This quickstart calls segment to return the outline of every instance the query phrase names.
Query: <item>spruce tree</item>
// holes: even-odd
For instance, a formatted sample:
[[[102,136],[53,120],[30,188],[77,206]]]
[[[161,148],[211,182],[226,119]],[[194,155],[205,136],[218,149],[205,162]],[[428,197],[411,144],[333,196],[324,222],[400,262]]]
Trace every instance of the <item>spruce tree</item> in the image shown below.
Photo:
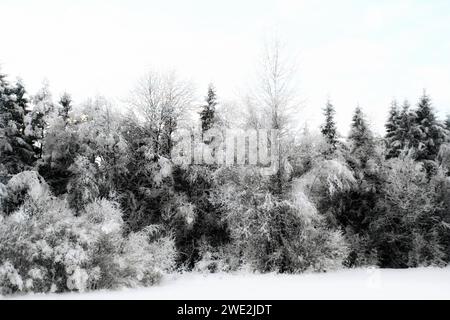
[[[437,119],[434,110],[432,106],[430,97],[425,92],[419,102],[415,111],[414,121],[412,125],[412,146],[415,152],[416,158],[419,161],[434,160],[438,154],[441,146],[446,141],[446,133],[444,127]]]
[[[205,100],[206,104],[202,106],[202,109],[200,113],[200,117],[202,125],[202,131],[203,133],[207,131],[212,128],[215,121],[215,112],[216,112],[215,108],[217,104],[217,98],[215,90],[212,84],[210,84],[208,90],[207,96]]]
[[[330,101],[328,101],[324,109],[325,122],[321,128],[321,133],[325,138],[330,147],[328,152],[332,154],[336,150],[338,142],[338,135],[337,130],[336,123],[334,118],[336,113],[334,107]]]
[[[397,101],[394,100],[391,104],[391,107],[390,107],[388,119],[385,125],[386,131],[385,139],[389,139],[390,137],[394,137],[396,132],[398,128],[399,123],[400,113]]]
[[[387,159],[397,157],[400,153],[402,146],[401,140],[399,135],[401,134],[400,126],[401,120],[401,113],[398,106],[397,102],[393,101],[390,108],[389,113],[388,119],[385,125],[386,131],[385,139],[386,143],[387,152],[386,157]]]
[[[8,83],[5,75],[0,75],[0,164],[10,174],[15,174],[25,170],[31,169],[36,159],[35,151],[33,147],[34,142],[31,134],[29,134],[30,130],[27,126],[26,119],[29,112],[29,102],[23,84],[19,81],[13,86]]]
[[[364,166],[368,159],[374,154],[375,146],[373,135],[366,120],[361,108],[358,106],[355,110],[352,120],[351,126],[351,130],[349,136],[352,146],[351,150],[351,154],[361,161],[361,164]]]
[[[409,101],[405,100],[402,107],[400,115],[399,127],[397,137],[398,135],[398,142],[399,146],[398,148],[401,152],[405,151],[410,148],[411,148],[412,144],[412,125],[415,120],[415,113],[411,111],[411,107]]]
[[[450,114],[448,114],[447,117],[446,122],[445,120],[446,129],[450,131]]]

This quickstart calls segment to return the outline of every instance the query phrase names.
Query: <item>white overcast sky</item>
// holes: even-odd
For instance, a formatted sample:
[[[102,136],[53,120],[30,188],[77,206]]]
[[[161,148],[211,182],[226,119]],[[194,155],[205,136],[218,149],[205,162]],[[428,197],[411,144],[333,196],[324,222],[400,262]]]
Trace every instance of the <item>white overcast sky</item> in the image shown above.
[[[381,131],[390,102],[394,97],[401,101],[407,98],[415,104],[425,87],[432,97],[434,105],[441,117],[450,112],[450,1],[446,0],[282,0],[231,0],[223,1],[203,0],[179,1],[173,0],[146,1],[136,0],[0,0],[0,63],[3,71],[14,77],[21,77],[31,93],[39,89],[44,79],[48,80],[55,95],[67,90],[78,102],[97,93],[118,100],[127,96],[135,81],[149,68],[172,68],[195,82],[199,96],[204,96],[209,81],[215,84],[219,95],[223,100],[233,99],[256,69],[256,59],[263,45],[263,38],[275,31],[287,45],[290,55],[297,57],[298,65],[299,94],[305,105],[300,117],[309,121],[309,126],[316,126],[321,120],[321,109],[329,96],[336,106],[341,134],[346,134],[353,110],[357,104],[364,108],[374,128]]]

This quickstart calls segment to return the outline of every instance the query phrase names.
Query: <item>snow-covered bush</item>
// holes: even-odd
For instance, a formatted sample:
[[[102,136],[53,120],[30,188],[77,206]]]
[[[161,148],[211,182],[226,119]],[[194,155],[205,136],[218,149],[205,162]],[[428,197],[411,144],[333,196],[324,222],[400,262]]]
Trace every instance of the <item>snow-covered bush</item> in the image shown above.
[[[175,245],[171,236],[167,237],[160,237],[160,227],[156,226],[149,226],[139,232],[130,234],[128,238],[124,241],[122,249],[122,254],[118,256],[118,265],[123,269],[119,283],[121,286],[134,287],[140,285],[151,285],[158,282],[161,278],[164,272],[172,270],[175,264],[176,254]]]
[[[0,227],[0,260],[9,262],[15,269],[22,282],[27,285],[21,287],[15,286],[16,290],[9,292],[4,288],[11,288],[11,283],[7,281],[0,284],[3,293],[8,293],[33,291],[40,292],[75,290],[84,291],[88,286],[86,275],[89,273],[87,247],[93,240],[87,227],[80,219],[76,219],[62,201],[46,199],[45,204],[31,214],[28,210],[27,202],[11,215],[4,218]]]
[[[199,245],[199,252],[200,258],[195,264],[193,271],[202,273],[206,273],[227,272],[234,271],[244,266],[240,265],[239,257],[236,253],[236,251],[232,244],[223,245],[219,247],[213,247],[204,239],[203,238]]]
[[[29,212],[32,212],[34,208],[38,207],[49,196],[49,190],[48,186],[42,177],[36,171],[24,171],[12,177],[8,182],[6,186],[0,186],[0,204],[3,203],[5,213],[11,213],[26,202]]]
[[[379,265],[377,248],[373,248],[371,238],[369,235],[365,234],[355,233],[351,227],[347,227],[345,231],[345,239],[349,246],[350,252],[347,258],[345,259],[344,264],[347,267],[373,267]]]
[[[345,243],[340,233],[328,230],[320,221],[320,217],[312,212],[304,211],[299,206],[287,201],[273,201],[269,198],[255,210],[248,210],[243,218],[249,221],[243,223],[253,231],[244,238],[248,244],[246,254],[253,264],[261,271],[302,272],[307,270],[316,271],[324,271],[342,266],[342,262],[347,253]],[[309,204],[303,207],[310,207]]]
[[[434,231],[423,233],[415,231],[413,232],[411,237],[412,241],[411,245],[411,249],[408,253],[407,259],[407,265],[410,267],[423,267],[438,266],[442,267],[446,265],[445,259],[446,255],[445,249],[441,241],[437,230]]]
[[[346,244],[341,233],[330,229],[326,225],[324,219],[318,214],[314,206],[304,194],[289,200],[278,199],[267,191],[268,186],[265,177],[259,176],[253,170],[236,172],[230,176],[230,170],[225,170],[224,175],[229,182],[224,183],[217,197],[227,209],[226,219],[230,230],[232,241],[236,249],[235,254],[242,257],[243,263],[250,263],[255,270],[264,272],[275,271],[283,272],[324,271],[340,267],[348,254]]]
[[[319,162],[310,170],[295,181],[294,188],[294,192],[297,190],[301,192],[302,191],[314,199],[327,197],[330,198],[337,193],[346,191],[351,189],[351,188],[356,182],[352,172],[348,167],[348,166],[336,159],[324,160]]]
[[[18,272],[15,268],[9,261],[5,261],[0,267],[0,294],[7,294],[23,290],[24,284],[22,278]]]
[[[172,267],[175,259],[174,243],[170,237],[163,237],[155,228],[124,236],[122,213],[116,204],[105,200],[97,200],[87,205],[78,217],[68,206],[66,201],[54,198],[48,192],[38,203],[30,195],[19,208],[9,215],[0,217],[0,294],[7,294],[25,292],[50,292],[81,291],[104,288],[115,288],[126,286],[148,285],[157,282],[163,273]],[[19,181],[19,177],[13,177],[12,181]]]

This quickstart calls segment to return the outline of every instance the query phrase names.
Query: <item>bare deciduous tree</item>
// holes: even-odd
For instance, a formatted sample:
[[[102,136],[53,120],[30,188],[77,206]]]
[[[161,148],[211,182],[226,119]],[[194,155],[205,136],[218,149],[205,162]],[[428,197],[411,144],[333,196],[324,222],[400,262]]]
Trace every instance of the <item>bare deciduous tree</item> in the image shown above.
[[[277,130],[277,145],[270,148],[278,148],[278,152],[272,152],[272,157],[277,156],[272,161],[276,161],[278,168],[274,177],[274,188],[278,194],[282,192],[284,182],[289,174],[288,149],[289,142],[294,134],[293,126],[296,113],[300,111],[300,104],[297,95],[297,89],[294,76],[296,69],[294,61],[290,59],[284,47],[279,39],[276,38],[266,41],[260,63],[260,69],[257,75],[256,87],[245,98],[247,126],[254,129],[260,129],[260,128]]]
[[[297,90],[294,77],[296,69],[295,63],[290,58],[285,51],[285,48],[279,39],[275,38],[265,42],[264,49],[260,59],[260,65],[256,87],[250,93],[245,99],[248,113],[248,124],[252,127],[262,127],[279,130],[281,136],[285,136],[292,129],[292,120],[296,112],[299,112],[300,104],[297,95]]]
[[[138,123],[146,129],[153,139],[156,152],[162,154],[169,155],[172,147],[172,134],[175,130],[185,118],[192,105],[194,99],[192,86],[190,82],[180,79],[175,72],[162,72],[150,71],[143,77],[138,82],[132,93],[130,101],[131,110]]]

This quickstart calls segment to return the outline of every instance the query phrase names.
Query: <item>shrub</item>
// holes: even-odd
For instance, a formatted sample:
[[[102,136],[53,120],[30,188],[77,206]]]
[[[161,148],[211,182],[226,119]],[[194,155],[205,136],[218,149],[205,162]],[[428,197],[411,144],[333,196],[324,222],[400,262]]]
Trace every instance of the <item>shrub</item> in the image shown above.
[[[132,233],[125,237],[123,231],[122,213],[115,203],[105,200],[97,200],[87,205],[77,217],[64,200],[53,198],[49,193],[37,203],[31,195],[25,198],[24,202],[18,209],[8,216],[0,216],[0,281],[0,294],[8,294],[26,292],[47,292],[84,291],[94,289],[128,287],[153,284],[158,281],[163,273],[171,268],[175,259],[174,243],[170,236],[163,236],[163,231],[156,227],[148,228],[138,233]]]
[[[314,205],[309,201],[305,194],[298,192],[290,199],[278,199],[267,192],[267,184],[264,177],[258,175],[252,170],[237,172],[234,176],[226,169],[224,174],[229,182],[223,183],[221,191],[216,195],[227,209],[226,219],[229,226],[230,232],[236,255],[242,257],[242,263],[251,265],[255,270],[265,272],[275,271],[293,273],[307,271],[324,271],[340,267],[347,255],[347,246],[340,232],[328,229],[324,219],[317,212]]]
[[[202,239],[199,245],[199,251],[200,259],[195,264],[193,269],[195,272],[206,273],[228,272],[237,270],[241,267],[238,254],[236,256],[236,250],[233,246],[233,244],[229,244],[218,247],[214,247],[209,244],[206,239]]]
[[[49,189],[43,178],[35,171],[24,171],[12,177],[4,187],[0,186],[0,206],[3,202],[3,211],[7,214],[11,213],[17,209],[26,202],[30,212],[39,205],[43,204],[49,193]]]

